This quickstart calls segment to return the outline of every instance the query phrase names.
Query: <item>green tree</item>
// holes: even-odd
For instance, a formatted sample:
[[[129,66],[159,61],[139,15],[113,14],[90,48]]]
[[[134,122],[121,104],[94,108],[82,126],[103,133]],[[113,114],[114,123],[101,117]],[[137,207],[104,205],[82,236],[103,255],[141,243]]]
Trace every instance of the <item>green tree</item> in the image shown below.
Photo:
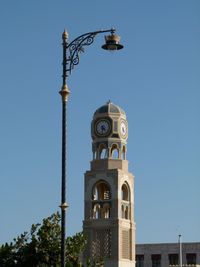
[[[60,222],[61,218],[59,213],[56,213],[45,219],[44,218],[42,224],[33,224],[29,232],[25,232],[16,238],[14,239],[13,243],[7,244],[0,246],[0,266],[3,267],[56,267],[60,266],[60,239],[61,233]],[[78,233],[72,237],[68,237],[66,240],[66,267],[76,267],[81,266],[80,259],[80,255],[84,249],[86,244],[86,240],[82,233]]]
[[[72,267],[70,266],[77,267],[81,266],[80,263],[80,253],[83,252],[84,249],[86,245],[86,239],[81,231],[80,233],[78,233],[72,237],[68,237],[66,241],[66,260],[68,264],[67,267]]]
[[[0,266],[4,267],[4,266],[8,267],[12,267],[15,266],[15,260],[14,262],[13,252],[14,248],[12,243],[8,244],[9,243],[5,243],[5,245],[2,245],[0,248]]]

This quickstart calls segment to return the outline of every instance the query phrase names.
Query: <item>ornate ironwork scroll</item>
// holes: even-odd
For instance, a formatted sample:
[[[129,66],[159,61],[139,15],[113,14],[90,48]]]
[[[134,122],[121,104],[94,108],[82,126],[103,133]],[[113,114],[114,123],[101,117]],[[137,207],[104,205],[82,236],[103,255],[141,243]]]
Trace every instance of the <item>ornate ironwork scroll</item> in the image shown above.
[[[73,71],[74,66],[78,65],[80,60],[79,56],[81,52],[84,52],[84,47],[87,46],[91,45],[94,41],[95,36],[100,33],[110,32],[113,33],[116,31],[113,28],[109,30],[103,30],[92,32],[86,33],[78,37],[68,44],[69,43],[65,43],[64,45],[65,53],[65,61],[62,63],[66,65],[65,72],[66,72],[65,75],[66,77],[71,74],[72,69]]]

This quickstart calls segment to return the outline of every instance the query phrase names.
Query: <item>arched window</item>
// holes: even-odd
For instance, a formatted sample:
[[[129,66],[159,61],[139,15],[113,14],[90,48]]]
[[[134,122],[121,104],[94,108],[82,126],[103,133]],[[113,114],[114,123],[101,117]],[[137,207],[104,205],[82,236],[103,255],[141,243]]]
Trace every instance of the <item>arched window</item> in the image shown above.
[[[129,189],[127,184],[125,182],[122,186],[121,191],[121,196],[122,200],[127,201],[129,201],[130,197],[129,199]]]
[[[102,149],[102,150],[100,154],[100,159],[103,159],[108,158],[108,152],[106,148]]]
[[[99,204],[95,204],[93,208],[93,219],[99,219],[101,216],[100,211],[101,213],[101,209]]]
[[[101,144],[99,148],[99,158],[101,159],[108,158],[108,150],[106,146],[104,145],[106,144]]]
[[[110,205],[107,203],[106,202],[103,206],[101,214],[101,218],[105,218],[106,219],[110,217]]]
[[[122,208],[121,213],[122,219],[124,219],[129,220],[130,218],[130,206],[131,208],[130,199],[130,190],[128,185],[126,182],[122,185],[121,190],[121,194]]]
[[[122,205],[121,208],[121,217],[124,218],[125,218],[124,207],[124,205]]]
[[[92,216],[93,219],[106,219],[110,218],[111,206],[111,193],[110,186],[106,181],[100,180],[93,186],[92,193]]]
[[[93,200],[109,200],[111,197],[110,187],[109,184],[104,181],[101,181],[97,183],[93,188],[93,193],[92,191],[93,196]]]
[[[114,159],[119,159],[119,150],[117,145],[115,144],[113,144],[111,150],[111,157]]]
[[[124,215],[125,219],[129,219],[129,207],[127,205],[125,209],[125,215],[124,213],[125,217]]]

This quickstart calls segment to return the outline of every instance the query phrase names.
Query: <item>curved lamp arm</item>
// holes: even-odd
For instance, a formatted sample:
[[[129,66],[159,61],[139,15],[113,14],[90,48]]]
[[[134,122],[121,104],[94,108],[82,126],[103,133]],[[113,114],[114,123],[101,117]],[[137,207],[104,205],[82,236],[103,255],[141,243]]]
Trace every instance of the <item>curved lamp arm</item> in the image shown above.
[[[92,44],[94,41],[95,36],[101,33],[111,32],[111,36],[117,36],[113,34],[117,31],[113,28],[106,30],[102,30],[86,33],[79,36],[69,43],[67,42],[68,36],[67,32],[65,30],[63,33],[62,37],[63,41],[62,46],[63,44],[63,76],[62,74],[63,80],[63,86],[66,85],[66,80],[67,78],[71,73],[74,66],[78,65],[80,60],[79,58],[79,54],[84,51],[84,46],[88,46]],[[124,47],[118,44],[114,44],[121,46],[121,48]],[[119,49],[121,49],[120,48],[116,48]]]

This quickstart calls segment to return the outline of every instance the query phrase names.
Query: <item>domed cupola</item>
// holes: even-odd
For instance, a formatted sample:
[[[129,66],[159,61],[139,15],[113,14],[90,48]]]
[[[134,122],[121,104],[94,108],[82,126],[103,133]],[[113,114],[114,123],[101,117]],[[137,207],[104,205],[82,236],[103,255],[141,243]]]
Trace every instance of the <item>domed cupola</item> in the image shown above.
[[[93,160],[100,159],[111,158],[124,160],[126,157],[126,144],[128,136],[128,126],[125,113],[123,109],[109,101],[107,103],[99,108],[95,111],[91,125],[91,134],[93,141],[92,149],[93,149]]]

